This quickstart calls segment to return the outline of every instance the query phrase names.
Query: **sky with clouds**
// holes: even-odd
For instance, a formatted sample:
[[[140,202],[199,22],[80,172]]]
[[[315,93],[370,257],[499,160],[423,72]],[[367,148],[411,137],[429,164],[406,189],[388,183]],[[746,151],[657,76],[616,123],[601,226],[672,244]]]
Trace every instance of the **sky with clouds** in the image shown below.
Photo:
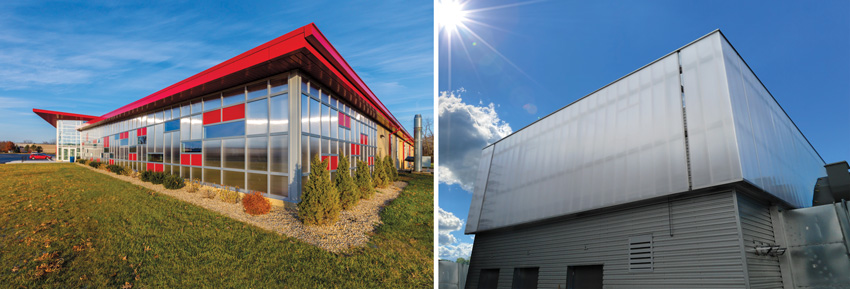
[[[32,140],[37,142],[53,140],[56,130],[31,111],[37,108],[100,116],[204,70],[250,49],[307,24],[314,22],[345,59],[411,134],[414,114],[433,115],[433,5],[429,2],[398,1],[303,1],[287,4],[277,1],[6,1],[0,2],[0,68],[0,124],[0,140]]]
[[[480,153],[484,146],[543,117],[593,91],[718,28],[723,32],[827,163],[850,159],[850,125],[846,117],[850,111],[850,18],[850,1],[833,1],[812,3],[791,1],[716,1],[694,2],[684,6],[681,1],[491,1],[469,0],[464,2],[467,10],[478,10],[467,15],[469,31],[462,30],[448,43],[443,29],[439,37],[439,130],[439,216],[446,219],[440,221],[439,258],[453,260],[470,255],[474,236],[463,234]]]

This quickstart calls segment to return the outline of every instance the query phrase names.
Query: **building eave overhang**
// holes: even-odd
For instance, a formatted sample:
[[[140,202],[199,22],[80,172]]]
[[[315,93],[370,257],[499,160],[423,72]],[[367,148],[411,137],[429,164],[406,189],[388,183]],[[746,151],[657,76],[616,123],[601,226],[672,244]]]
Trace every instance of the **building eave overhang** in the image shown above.
[[[322,83],[336,94],[369,117],[376,120],[389,129],[400,129],[405,139],[412,142],[412,137],[347,63],[313,23],[304,26],[176,83],[154,93],[87,122],[81,129],[91,129],[111,122],[129,118],[234,86],[293,70],[299,70]]]
[[[98,117],[94,116],[78,114],[48,110],[38,109],[33,108],[33,112],[35,113],[54,127],[57,127],[57,120],[72,120],[89,121]]]

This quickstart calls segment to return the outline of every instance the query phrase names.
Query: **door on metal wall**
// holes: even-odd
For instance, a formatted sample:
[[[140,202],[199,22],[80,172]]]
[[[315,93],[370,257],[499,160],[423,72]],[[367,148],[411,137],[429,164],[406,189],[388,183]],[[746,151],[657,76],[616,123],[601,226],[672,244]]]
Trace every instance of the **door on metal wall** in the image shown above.
[[[603,265],[589,265],[587,266],[568,266],[567,277],[567,289],[599,289],[603,288]]]

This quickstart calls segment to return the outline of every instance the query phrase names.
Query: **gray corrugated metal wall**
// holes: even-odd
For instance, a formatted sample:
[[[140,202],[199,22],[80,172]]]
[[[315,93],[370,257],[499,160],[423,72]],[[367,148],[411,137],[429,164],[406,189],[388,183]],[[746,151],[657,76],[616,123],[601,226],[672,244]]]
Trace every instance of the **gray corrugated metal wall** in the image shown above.
[[[567,266],[604,264],[604,288],[745,288],[744,264],[741,252],[734,192],[728,191],[707,195],[659,203],[612,212],[520,228],[508,231],[483,232],[476,235],[467,282],[467,288],[477,288],[480,269],[500,268],[499,288],[511,288],[514,267],[539,267],[538,288],[566,288]],[[629,237],[652,233],[653,239],[654,271],[647,273],[630,273],[628,268],[629,254],[628,248]]]
[[[783,288],[782,279],[778,257],[762,256],[757,256],[754,252],[754,246],[761,243],[773,244],[777,243],[775,237],[771,218],[769,205],[758,202],[748,197],[738,194],[738,206],[742,231],[743,243],[746,249],[746,257],[747,269],[749,277],[750,288]]]

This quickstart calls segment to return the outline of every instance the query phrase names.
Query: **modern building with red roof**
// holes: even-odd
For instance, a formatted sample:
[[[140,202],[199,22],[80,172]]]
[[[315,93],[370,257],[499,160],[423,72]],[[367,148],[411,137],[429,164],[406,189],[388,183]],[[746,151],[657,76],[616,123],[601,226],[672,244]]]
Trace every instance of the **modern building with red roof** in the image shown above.
[[[406,168],[405,157],[412,155],[413,140],[411,136],[315,26],[311,23],[147,96],[101,116],[91,116],[36,109],[32,110],[57,129],[57,160],[69,161],[72,156],[114,164],[127,165],[137,170],[162,171],[203,182],[265,193],[270,198],[294,202],[299,201],[301,181],[308,175],[312,156],[317,154],[328,160],[333,175],[341,155],[351,156],[352,168],[359,159],[373,166],[377,157],[392,155],[398,168]]]

